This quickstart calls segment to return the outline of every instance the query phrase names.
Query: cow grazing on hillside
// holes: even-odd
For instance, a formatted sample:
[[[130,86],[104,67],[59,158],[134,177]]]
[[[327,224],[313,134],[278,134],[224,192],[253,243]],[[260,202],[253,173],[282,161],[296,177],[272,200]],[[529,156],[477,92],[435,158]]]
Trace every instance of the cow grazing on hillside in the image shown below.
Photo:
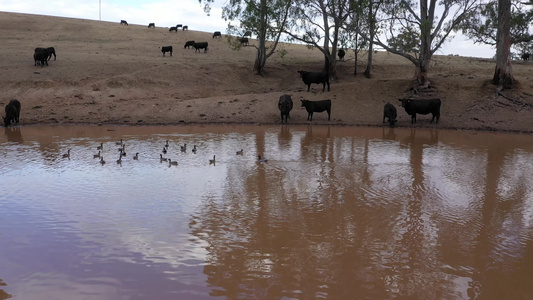
[[[177,32],[177,27],[170,27],[169,32],[173,32],[171,31]]]
[[[6,105],[5,110],[6,115],[7,116],[3,117],[4,125],[6,127],[10,125],[12,121],[13,122],[19,123],[19,118],[21,109],[21,105],[19,101],[15,99],[13,99]]]
[[[186,25],[185,24],[182,28],[183,32],[185,30],[188,30],[188,26]]]
[[[308,87],[308,92],[310,89],[310,85],[313,83],[319,84],[322,83],[323,85],[323,92],[325,91],[325,87],[327,83],[328,89],[329,92],[330,90],[329,75],[327,72],[314,72],[302,71],[298,71],[303,81]]]
[[[248,38],[244,37],[242,38],[240,38],[239,41],[241,45],[245,45],[247,46],[249,42]]]
[[[186,48],[190,48],[190,46],[193,46],[194,48],[195,41],[187,41],[184,46],[184,50]]]
[[[173,52],[172,46],[163,46],[162,48],[161,46],[161,51],[163,54],[164,57],[165,55],[166,52],[170,52],[170,56],[172,56],[172,52]]]
[[[149,23],[148,26],[148,28],[155,28],[155,23]]]
[[[45,64],[48,66],[48,62],[47,57],[48,59],[48,53],[46,52],[35,52],[33,56],[34,58],[34,66],[41,65],[42,68]]]
[[[221,32],[219,31],[215,31],[213,34],[213,38],[216,38],[221,37]]]
[[[395,123],[397,122],[396,117],[397,119],[397,111],[394,105],[388,102],[384,105],[383,122],[384,123],[385,122],[385,118],[387,118],[389,123],[390,127],[394,127]]]
[[[433,117],[430,122],[431,124],[436,118],[436,123],[437,125],[440,117],[440,113],[441,101],[440,99],[398,99],[402,104],[402,108],[403,106],[405,110],[411,117],[411,123],[416,123],[416,114],[427,114],[431,113]]]
[[[339,49],[337,53],[337,54],[339,58],[339,60],[344,61],[344,57],[346,53],[345,50],[341,49]]]
[[[327,111],[328,115],[328,121],[330,120],[331,108],[331,100],[326,100],[313,101],[307,100],[301,100],[301,107],[305,107],[308,113],[308,117],[307,119],[308,121],[312,121],[312,117],[314,112],[320,112]]]
[[[182,28],[183,25],[182,24],[178,24],[177,23],[176,28]]]
[[[283,123],[285,118],[285,123],[287,123],[288,119],[289,117],[290,119],[290,111],[292,110],[293,106],[293,102],[290,95],[285,94],[285,95],[280,96],[278,104],[278,107],[280,111],[281,117],[281,122]]]
[[[125,20],[121,20],[120,23],[120,25],[124,25],[128,26],[128,22]]]
[[[521,58],[525,61],[529,60],[531,55],[532,54],[525,52],[527,53],[523,53],[521,56]]]
[[[195,42],[193,45],[194,49],[195,47],[195,52],[199,51],[200,52],[199,50],[204,49],[204,52],[207,52],[208,48],[208,42]]]
[[[54,58],[54,62],[56,59],[56,54],[55,49],[54,47],[50,47],[46,48],[38,47],[37,49],[36,47],[34,51],[35,53],[40,52],[45,52],[47,55],[47,60],[50,60],[53,54]]]

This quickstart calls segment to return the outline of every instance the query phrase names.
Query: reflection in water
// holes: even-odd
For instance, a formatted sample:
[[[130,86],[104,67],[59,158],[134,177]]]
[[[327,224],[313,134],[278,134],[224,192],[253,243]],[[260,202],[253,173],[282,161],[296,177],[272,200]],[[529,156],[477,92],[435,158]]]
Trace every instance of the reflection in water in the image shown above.
[[[8,141],[10,142],[14,142],[23,143],[23,140],[20,127],[16,127],[10,126],[12,127],[4,127],[4,132]]]
[[[0,201],[0,277],[10,284],[0,288],[0,299],[9,293],[16,299],[79,299],[207,299],[219,296],[228,299],[529,299],[533,292],[533,236],[532,145],[529,136],[460,132],[430,129],[364,128],[283,125],[270,127],[227,126],[137,127],[21,127],[25,140],[0,139],[1,162]],[[128,154],[119,165],[114,163],[119,154],[115,142],[122,138],[128,146]],[[170,145],[165,156],[179,162],[178,167],[160,162],[161,150],[167,139]],[[93,156],[101,142],[105,146],[101,153],[110,162],[102,166]],[[197,153],[179,151],[179,144],[198,145]],[[61,158],[66,149],[72,149],[70,161]],[[269,158],[267,163],[257,162],[257,154]],[[135,152],[140,152],[138,161],[131,158]],[[217,165],[208,165],[214,154]],[[234,154],[244,148],[244,156]]]

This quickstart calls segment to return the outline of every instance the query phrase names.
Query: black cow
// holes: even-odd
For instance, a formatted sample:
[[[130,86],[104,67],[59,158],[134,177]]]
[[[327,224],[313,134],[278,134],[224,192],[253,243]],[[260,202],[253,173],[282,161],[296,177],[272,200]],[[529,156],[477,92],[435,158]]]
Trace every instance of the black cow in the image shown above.
[[[128,26],[128,22],[125,20],[121,20],[120,23],[120,25],[124,25]]]
[[[193,46],[194,48],[195,41],[187,41],[184,46],[184,50],[186,48],[190,48],[190,46]]]
[[[170,27],[169,32],[175,31],[176,33],[177,31],[177,27]]]
[[[193,45],[194,49],[195,47],[195,52],[199,51],[200,49],[204,49],[204,51],[205,53],[208,49],[208,42],[195,42]]]
[[[327,99],[329,100],[312,101],[308,100],[301,100],[301,107],[305,107],[308,113],[308,117],[307,119],[308,121],[312,121],[312,117],[314,112],[320,112],[327,111],[328,115],[328,121],[330,120],[331,108],[331,100]]]
[[[7,127],[11,124],[12,121],[18,123],[19,123],[19,118],[21,109],[21,105],[19,101],[15,99],[13,99],[6,105],[5,110],[6,115],[7,116],[3,117],[4,122],[4,126]]]
[[[250,31],[245,31],[245,34],[244,32],[243,37],[249,36],[250,38],[252,34],[252,32]]]
[[[310,86],[313,82],[317,84],[322,83],[323,85],[323,92],[325,91],[325,87],[327,83],[328,89],[329,92],[330,90],[329,75],[327,72],[314,72],[302,71],[298,71],[303,81],[308,87],[308,91],[310,90]]]
[[[185,24],[182,28],[183,32],[185,30],[188,30],[188,26],[186,25]]]
[[[172,52],[173,52],[172,46],[163,46],[162,48],[161,46],[161,51],[163,54],[164,57],[165,55],[166,52],[170,52],[170,56],[172,56]]]
[[[176,28],[182,28],[182,24],[178,24],[177,23]]]
[[[339,60],[344,61],[344,57],[346,53],[345,50],[341,49],[339,49],[337,53],[337,54],[339,58]]]
[[[523,53],[521,56],[521,58],[525,61],[529,60],[529,59],[531,55],[530,53]]]
[[[219,31],[215,31],[213,34],[213,38],[217,37],[221,37],[221,32]]]
[[[45,64],[48,66],[48,52],[46,51],[41,52],[37,51],[38,52],[35,52],[33,56],[34,58],[34,65],[41,65],[42,68]]]
[[[387,118],[389,123],[390,127],[394,127],[395,123],[397,122],[396,117],[397,119],[397,111],[394,105],[388,102],[384,105],[383,122],[384,123],[385,122],[385,118]]]
[[[285,95],[280,96],[278,104],[278,107],[280,111],[282,124],[284,120],[284,115],[285,117],[285,123],[287,123],[289,117],[290,119],[290,111],[292,110],[293,106],[293,102],[290,95],[285,94]]]
[[[409,115],[411,115],[411,123],[416,123],[416,114],[427,114],[431,113],[433,117],[430,122],[431,124],[435,118],[437,125],[440,117],[440,113],[441,101],[440,99],[398,99],[402,104],[402,106]]]
[[[46,48],[39,47],[34,49],[35,52],[46,52],[47,54],[47,60],[50,60],[53,54],[54,57],[54,60],[56,60],[56,54],[55,49],[54,47],[50,47]]]
[[[155,28],[155,23],[149,23],[148,26],[148,28]]]
[[[239,39],[240,43],[240,44],[244,45],[248,45],[249,41],[248,38],[244,37],[243,37]]]

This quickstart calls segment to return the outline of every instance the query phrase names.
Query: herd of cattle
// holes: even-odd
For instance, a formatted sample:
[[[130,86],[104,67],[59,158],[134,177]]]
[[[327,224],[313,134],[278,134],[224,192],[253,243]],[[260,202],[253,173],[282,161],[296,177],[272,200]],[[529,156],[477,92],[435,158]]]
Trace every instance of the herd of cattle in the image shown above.
[[[411,124],[416,123],[416,114],[432,114],[431,124],[434,120],[437,125],[440,118],[441,99],[398,99],[405,110],[407,114],[411,116]],[[330,99],[315,101],[301,99],[301,107],[305,108],[308,113],[307,121],[312,121],[313,113],[316,112],[327,112],[329,122],[331,115],[331,107],[332,103]],[[285,94],[279,97],[278,108],[280,111],[281,123],[287,123],[290,116],[290,112],[293,107],[293,102],[290,95]],[[397,120],[397,111],[395,106],[389,102],[384,105],[383,112],[383,124],[386,118],[390,127],[394,127]]]
[[[440,117],[440,109],[441,103],[440,99],[398,99],[405,110],[407,114],[411,116],[411,123],[416,123],[416,114],[432,114],[431,124],[435,120],[437,125]],[[329,74],[326,72],[313,72],[300,70],[298,72],[302,80],[306,86],[309,93],[311,84],[322,84],[323,88],[322,92],[325,92],[326,84],[330,92]],[[312,101],[303,99],[300,107],[304,107],[308,113],[307,121],[312,121],[313,113],[327,111],[329,122],[331,115],[331,100]],[[10,101],[5,108],[4,126],[8,126],[13,122],[19,123],[21,104],[17,99]],[[48,62],[54,55],[54,62],[56,59],[56,52],[54,47],[45,48],[39,47],[34,50],[34,65],[48,66]],[[281,115],[281,123],[287,123],[290,116],[290,112],[294,106],[290,95],[285,94],[279,98],[278,105]],[[387,120],[391,128],[395,126],[397,115],[397,111],[394,105],[390,103],[385,103],[383,110],[383,124]],[[197,42],[192,40],[185,43],[184,49],[192,47],[197,51],[203,50],[207,53],[208,47],[208,42]],[[164,57],[167,52],[172,56],[173,46],[164,46],[160,48]],[[241,44],[248,45],[248,38],[245,36],[251,36],[251,32],[247,30],[240,40]],[[177,24],[168,31],[177,31],[177,28],[188,29],[187,25]],[[337,53],[340,60],[344,60],[345,51],[341,48]],[[213,38],[221,37],[221,31],[214,31]],[[526,53],[521,58],[525,60],[529,59],[530,54]],[[120,25],[128,25],[127,20],[121,20]],[[155,28],[155,23],[149,23],[148,28]]]

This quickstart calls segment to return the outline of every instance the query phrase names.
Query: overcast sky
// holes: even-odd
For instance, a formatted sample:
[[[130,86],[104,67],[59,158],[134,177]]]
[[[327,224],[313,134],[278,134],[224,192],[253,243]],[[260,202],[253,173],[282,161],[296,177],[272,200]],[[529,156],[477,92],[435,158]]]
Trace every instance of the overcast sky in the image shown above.
[[[147,24],[153,21],[157,26],[168,27],[180,24],[188,25],[189,29],[208,32],[219,31],[225,32],[227,24],[221,17],[221,6],[228,0],[216,0],[210,15],[206,15],[198,0],[45,0],[0,0],[0,11],[46,15],[86,19],[99,20],[101,11],[101,21],[119,22],[123,18],[131,24]],[[483,45],[475,45],[471,42],[461,37],[457,37],[444,45],[437,53],[441,55],[456,54],[463,56],[481,57],[490,58],[494,56],[496,49]]]

